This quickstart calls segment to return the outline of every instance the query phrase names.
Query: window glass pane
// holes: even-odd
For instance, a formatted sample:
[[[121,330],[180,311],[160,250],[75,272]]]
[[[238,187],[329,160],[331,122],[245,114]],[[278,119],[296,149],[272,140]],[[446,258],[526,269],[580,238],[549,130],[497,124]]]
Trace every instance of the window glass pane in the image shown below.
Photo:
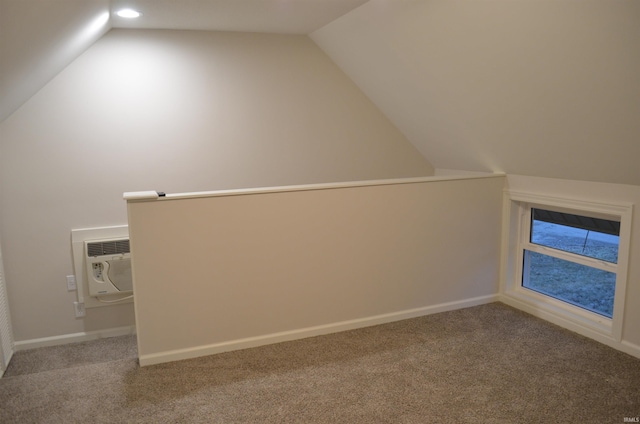
[[[619,235],[613,234],[617,230],[604,228],[606,223],[618,224],[618,233],[620,224],[614,221],[601,220],[593,221],[597,224],[586,225],[581,228],[572,224],[568,225],[552,222],[553,219],[538,212],[545,212],[536,208],[533,212],[530,242],[536,244],[609,262],[617,263],[619,239]],[[561,214],[565,217],[583,218],[588,221],[593,219],[576,215]],[[599,225],[603,231],[596,231]],[[602,232],[609,231],[610,233]]]
[[[522,286],[575,305],[610,318],[612,317],[616,274],[530,251],[525,251],[525,269],[523,273]]]

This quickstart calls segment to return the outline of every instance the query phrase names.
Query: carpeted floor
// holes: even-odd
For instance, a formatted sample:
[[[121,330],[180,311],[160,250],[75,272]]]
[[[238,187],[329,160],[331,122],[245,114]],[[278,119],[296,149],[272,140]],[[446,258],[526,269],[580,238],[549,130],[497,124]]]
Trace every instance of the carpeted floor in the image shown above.
[[[135,335],[129,335],[85,342],[68,344],[44,348],[22,351],[15,354],[5,372],[4,377],[18,376],[46,371],[82,366],[92,364],[115,361],[129,358],[133,359],[137,358],[137,343]]]
[[[578,423],[621,423],[640,416],[640,360],[498,303],[486,305],[346,332],[149,367],[139,368],[135,356],[135,340],[131,337],[109,339],[56,348],[46,348],[16,353],[5,377],[0,380],[0,423]],[[65,354],[63,348],[76,350],[76,363],[49,358]],[[112,341],[116,357],[108,347]]]

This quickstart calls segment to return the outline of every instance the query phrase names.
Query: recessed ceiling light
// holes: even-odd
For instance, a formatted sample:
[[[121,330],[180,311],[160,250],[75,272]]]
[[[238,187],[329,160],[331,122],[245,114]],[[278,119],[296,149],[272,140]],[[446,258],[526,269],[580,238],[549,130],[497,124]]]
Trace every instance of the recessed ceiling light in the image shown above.
[[[141,13],[135,10],[131,9],[122,9],[116,12],[116,13],[119,17],[126,18],[136,18],[142,15],[141,14]]]

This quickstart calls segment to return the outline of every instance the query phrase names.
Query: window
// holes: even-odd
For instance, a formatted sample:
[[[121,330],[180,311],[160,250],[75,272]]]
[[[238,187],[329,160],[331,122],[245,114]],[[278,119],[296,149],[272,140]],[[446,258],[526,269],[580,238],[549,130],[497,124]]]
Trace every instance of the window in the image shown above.
[[[632,205],[607,204],[561,199],[525,193],[509,192],[505,197],[506,213],[505,249],[503,253],[503,261],[506,265],[503,280],[503,293],[508,303],[585,334],[599,334],[619,340],[622,332],[622,317],[626,284]]]
[[[529,208],[530,217],[529,234],[524,244],[522,282],[521,286],[609,318],[613,316],[620,225],[618,221],[534,208]]]

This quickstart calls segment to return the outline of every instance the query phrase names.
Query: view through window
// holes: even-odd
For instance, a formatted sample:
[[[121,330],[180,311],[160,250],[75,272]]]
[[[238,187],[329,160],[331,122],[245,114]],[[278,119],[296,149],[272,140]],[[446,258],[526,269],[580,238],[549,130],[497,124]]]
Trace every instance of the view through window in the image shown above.
[[[612,319],[616,278],[615,266],[618,260],[620,222],[616,221],[579,215],[531,208],[531,224],[527,246],[524,251],[524,261],[522,286]]]

